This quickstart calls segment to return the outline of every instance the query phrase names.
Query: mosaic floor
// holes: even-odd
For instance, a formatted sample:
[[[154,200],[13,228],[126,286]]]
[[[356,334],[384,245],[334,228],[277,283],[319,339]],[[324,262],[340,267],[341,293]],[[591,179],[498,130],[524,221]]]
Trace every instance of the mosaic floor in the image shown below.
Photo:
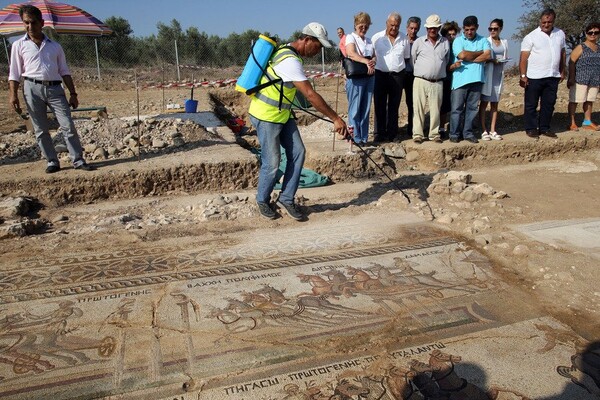
[[[483,254],[425,223],[391,220],[368,229],[359,220],[322,227],[309,226],[283,232],[257,232],[256,236],[216,246],[213,240],[188,246],[175,246],[27,260],[3,270],[0,277],[0,398],[214,399],[388,399],[449,398],[447,393],[460,393],[463,398],[523,399],[528,398],[569,399],[597,398],[599,371],[586,368],[588,344],[566,327],[528,306],[523,295],[507,286],[493,271],[493,265]]]

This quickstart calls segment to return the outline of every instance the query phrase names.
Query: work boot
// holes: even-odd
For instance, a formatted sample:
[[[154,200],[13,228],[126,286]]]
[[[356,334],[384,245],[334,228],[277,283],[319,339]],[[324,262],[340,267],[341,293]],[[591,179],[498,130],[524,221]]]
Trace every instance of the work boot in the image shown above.
[[[276,212],[271,208],[270,204],[262,202],[257,202],[258,210],[259,208],[259,213],[264,217],[270,219],[275,219],[277,216]]]
[[[304,219],[304,215],[300,210],[298,205],[294,203],[288,204],[281,202],[278,198],[277,203],[277,205],[286,211],[287,214],[294,219],[299,221]]]

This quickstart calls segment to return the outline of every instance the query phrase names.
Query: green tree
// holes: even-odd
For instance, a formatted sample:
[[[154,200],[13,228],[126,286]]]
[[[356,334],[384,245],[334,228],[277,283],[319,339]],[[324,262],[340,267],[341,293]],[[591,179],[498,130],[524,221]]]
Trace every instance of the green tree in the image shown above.
[[[114,32],[107,38],[101,38],[99,41],[100,52],[104,60],[113,65],[120,65],[129,67],[138,63],[139,59],[138,53],[134,50],[134,41],[131,35],[133,31],[128,21],[122,17],[112,16],[103,21]]]
[[[600,21],[600,6],[598,0],[524,0],[523,5],[527,10],[519,19],[520,25],[513,38],[517,40],[521,39],[538,26],[542,9],[553,8],[557,15],[555,26],[561,29],[565,32],[567,45],[570,50],[585,40],[583,33],[585,26],[590,23],[596,21]]]
[[[171,63],[175,63],[176,59],[175,48],[175,41],[177,41],[178,49],[180,44],[183,42],[183,37],[184,37],[181,24],[174,18],[168,26],[160,21],[157,25],[158,33],[156,39],[156,51],[160,58],[166,62]]]

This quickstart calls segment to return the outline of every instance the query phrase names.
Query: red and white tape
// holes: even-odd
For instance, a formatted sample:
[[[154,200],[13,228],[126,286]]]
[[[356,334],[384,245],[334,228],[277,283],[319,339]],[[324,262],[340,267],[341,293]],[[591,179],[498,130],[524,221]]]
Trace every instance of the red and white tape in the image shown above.
[[[223,80],[206,81],[191,83],[171,82],[163,84],[152,85],[144,86],[143,89],[170,88],[186,87],[189,88],[193,87],[210,86],[223,86],[232,85],[236,83],[238,79],[221,79]],[[307,78],[311,79],[318,78],[327,78],[336,77],[341,75],[337,73],[328,72],[310,71],[305,71],[307,74]]]

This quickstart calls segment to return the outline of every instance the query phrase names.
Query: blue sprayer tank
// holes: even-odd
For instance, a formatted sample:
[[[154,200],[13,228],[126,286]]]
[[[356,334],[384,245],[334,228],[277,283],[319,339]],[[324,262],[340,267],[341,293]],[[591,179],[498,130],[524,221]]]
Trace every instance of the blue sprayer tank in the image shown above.
[[[258,85],[263,74],[263,70],[267,67],[268,62],[276,46],[276,42],[264,35],[260,35],[258,39],[254,44],[251,51],[252,51],[248,59],[241,75],[237,80],[235,89],[246,94],[246,91],[255,87]]]

